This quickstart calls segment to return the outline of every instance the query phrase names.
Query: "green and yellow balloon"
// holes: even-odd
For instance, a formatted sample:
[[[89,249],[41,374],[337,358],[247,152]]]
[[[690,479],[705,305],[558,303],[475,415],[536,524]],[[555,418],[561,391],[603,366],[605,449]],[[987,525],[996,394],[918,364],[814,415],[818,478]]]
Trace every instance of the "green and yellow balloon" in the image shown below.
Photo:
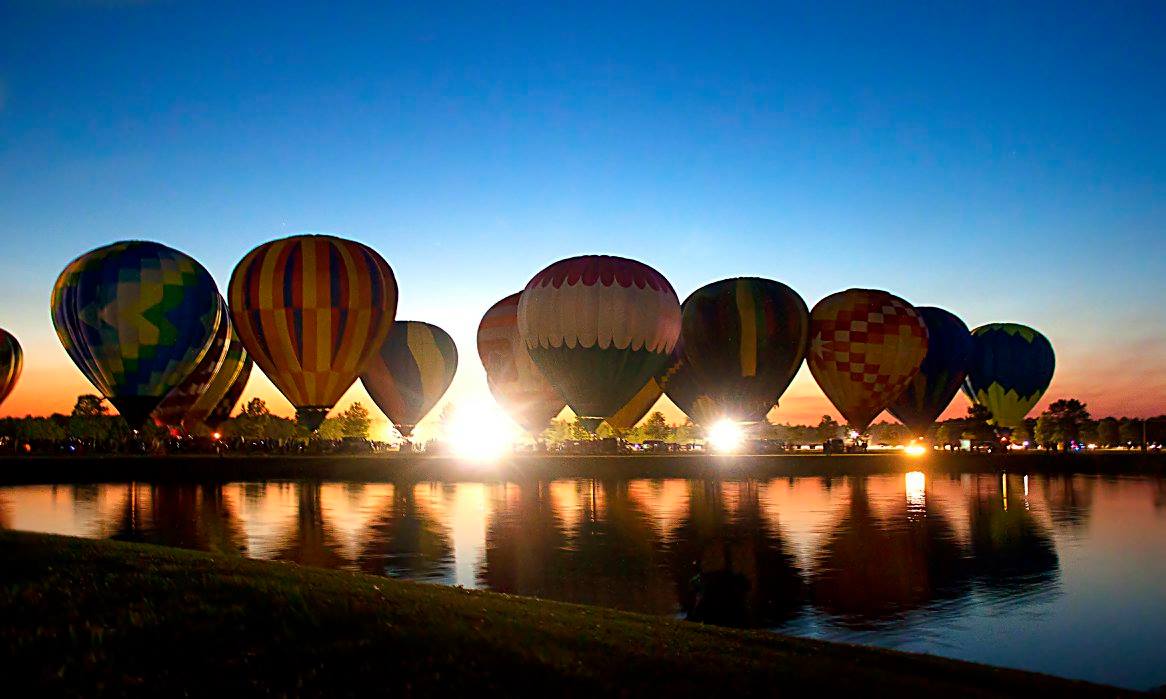
[[[972,401],[987,408],[992,416],[991,423],[999,427],[1010,428],[1019,426],[1041,397],[1050,384],[1055,368],[1055,356],[1050,340],[1031,327],[1013,323],[991,323],[972,330],[972,351],[963,390]]]
[[[132,426],[141,426],[165,396],[188,377],[209,350],[224,318],[220,298],[213,279],[203,266],[186,254],[163,245],[147,241],[123,241],[93,250],[71,262],[59,276],[52,292],[51,311],[56,332],[70,358],[101,393],[107,397]]]

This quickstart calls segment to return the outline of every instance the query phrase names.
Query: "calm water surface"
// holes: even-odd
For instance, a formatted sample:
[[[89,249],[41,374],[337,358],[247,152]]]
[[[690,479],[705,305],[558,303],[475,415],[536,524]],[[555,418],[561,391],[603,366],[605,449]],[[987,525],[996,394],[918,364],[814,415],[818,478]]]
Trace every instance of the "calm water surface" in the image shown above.
[[[918,472],[891,476],[718,481],[589,479],[500,483],[269,482],[186,485],[144,483],[0,488],[0,527],[164,544],[426,581],[772,629],[792,634],[918,651],[1139,688],[1166,685],[1166,480],[1155,477],[928,475]]]

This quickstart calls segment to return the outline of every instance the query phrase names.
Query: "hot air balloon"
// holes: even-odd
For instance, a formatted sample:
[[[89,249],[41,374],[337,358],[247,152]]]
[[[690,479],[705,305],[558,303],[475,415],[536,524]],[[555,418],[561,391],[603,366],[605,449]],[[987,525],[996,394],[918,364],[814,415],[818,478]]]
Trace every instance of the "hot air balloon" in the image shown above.
[[[254,364],[250,357],[243,352],[244,360],[236,376],[224,395],[201,422],[211,429],[215,429],[230,417],[230,413],[240,398],[249,378]]]
[[[189,430],[200,424],[212,429],[227,418],[240,396],[244,386],[249,377],[252,363],[231,323],[222,363],[209,384],[188,410],[182,424]],[[212,414],[217,418],[212,425]],[[229,403],[220,409],[224,402]]]
[[[612,429],[618,432],[622,432],[632,429],[648,412],[657,402],[663,394],[663,388],[656,378],[652,378],[621,408],[613,415],[605,420]]]
[[[683,350],[683,338],[681,338],[671,354],[668,366],[658,379],[670,400],[686,414],[694,423],[707,426],[719,419],[717,407],[711,397],[703,392],[695,377],[695,373],[685,357]]]
[[[565,407],[565,403],[530,358],[525,345],[519,336],[517,320],[520,292],[506,297],[493,305],[481,319],[477,334],[478,353],[486,373],[489,390],[501,407],[522,427],[537,438],[553,419]]]
[[[457,368],[457,351],[453,339],[439,327],[419,321],[396,321],[390,334],[361,377],[361,382],[382,412],[393,422],[404,437],[409,438],[415,426],[435,405],[451,384]]]
[[[1055,366],[1055,356],[1050,342],[1041,333],[1024,325],[1009,323],[994,323],[978,327],[972,331],[973,347],[963,390],[970,399],[988,409],[992,415],[991,424],[1001,427],[1012,428],[1021,425],[1026,415],[1037,403],[1051,382]]]
[[[918,371],[927,350],[927,328],[918,312],[904,300],[880,290],[850,289],[825,297],[811,310],[809,365],[815,380],[854,430],[861,431],[902,393]]]
[[[0,405],[6,399],[13,389],[20,376],[23,363],[23,353],[20,345],[13,335],[0,328]]]
[[[889,408],[889,412],[918,435],[924,434],[951,402],[963,383],[972,350],[972,337],[964,322],[949,312],[935,307],[916,307],[927,328],[928,342],[926,354],[919,371],[901,394]]]
[[[397,285],[391,268],[379,254],[363,244],[330,236],[300,235],[265,243],[246,255],[232,273],[228,302],[235,327],[249,355],[297,410],[297,414],[312,431],[322,423],[328,411],[357,378],[383,344],[396,313]]]
[[[70,357],[100,392],[107,397],[132,426],[142,425],[161,400],[190,374],[208,352],[222,320],[220,298],[210,274],[197,261],[183,253],[155,242],[127,240],[94,250],[72,261],[59,276],[52,292],[51,309],[56,332]]]
[[[207,390],[223,363],[228,347],[228,340],[232,336],[231,325],[225,301],[219,299],[223,321],[219,325],[210,348],[192,372],[177,386],[166,395],[151,415],[156,425],[177,429],[182,425],[190,410]]]
[[[809,312],[803,299],[786,284],[762,278],[739,278],[714,282],[697,290],[686,299],[682,307],[681,346],[700,394],[708,398],[719,416],[745,422],[762,422],[793,379],[805,356],[809,329]]]
[[[520,297],[518,316],[519,331],[531,358],[588,430],[593,432],[603,420],[614,415],[664,368],[679,335],[680,309],[674,289],[660,273],[639,262],[617,257],[590,255],[558,261],[533,276]]]

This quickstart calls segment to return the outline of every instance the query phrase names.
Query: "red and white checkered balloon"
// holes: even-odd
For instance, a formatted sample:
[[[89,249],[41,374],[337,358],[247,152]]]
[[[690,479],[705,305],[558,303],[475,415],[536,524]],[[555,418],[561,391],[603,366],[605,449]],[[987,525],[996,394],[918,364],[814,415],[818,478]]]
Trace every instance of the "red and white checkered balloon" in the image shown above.
[[[809,365],[815,380],[854,430],[863,430],[904,391],[917,372],[926,354],[928,339],[927,328],[919,313],[906,301],[884,291],[863,289],[851,289],[827,296],[811,310]]]

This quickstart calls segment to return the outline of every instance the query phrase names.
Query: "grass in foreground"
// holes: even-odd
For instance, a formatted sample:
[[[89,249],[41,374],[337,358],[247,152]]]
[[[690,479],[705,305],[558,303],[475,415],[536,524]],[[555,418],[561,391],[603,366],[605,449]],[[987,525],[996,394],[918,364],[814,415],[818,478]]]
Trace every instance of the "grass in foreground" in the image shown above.
[[[53,693],[239,694],[486,694],[525,695],[543,691],[557,695],[744,695],[836,691],[915,693],[1031,695],[1036,692],[1120,693],[1115,689],[937,658],[711,627],[596,608],[394,581],[376,577],[231,558],[163,547],[0,531],[0,662],[4,687],[37,684]]]

